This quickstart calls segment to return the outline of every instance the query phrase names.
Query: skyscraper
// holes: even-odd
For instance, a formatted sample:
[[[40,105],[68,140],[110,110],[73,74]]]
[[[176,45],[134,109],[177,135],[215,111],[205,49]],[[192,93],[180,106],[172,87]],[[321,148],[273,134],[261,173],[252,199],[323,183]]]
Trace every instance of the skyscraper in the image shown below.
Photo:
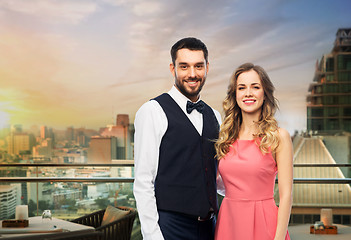
[[[316,69],[313,81],[310,85],[308,91],[310,92],[307,98],[307,131],[330,132],[344,131],[351,132],[351,28],[343,28],[337,30],[336,37],[333,49],[329,54],[325,54],[316,65]]]
[[[15,210],[17,203],[17,192],[15,187],[10,185],[0,185],[0,203],[1,201],[0,208],[0,219],[7,219],[14,215],[15,214]]]
[[[14,155],[18,155],[24,152],[31,152],[34,145],[35,139],[33,135],[32,134],[22,133],[12,133],[7,137],[8,147],[8,153]]]
[[[41,139],[45,139],[48,138],[48,130],[46,126],[41,126],[40,129],[40,135]]]
[[[110,164],[112,160],[112,159],[116,159],[117,153],[117,138],[115,137],[103,137],[97,136],[91,138],[90,145],[88,151],[88,163],[106,163]]]
[[[116,137],[117,139],[117,155],[115,159],[133,159],[133,146],[134,138],[133,140],[134,132],[134,125],[129,123],[129,116],[126,114],[118,114],[116,118],[116,125],[110,125],[105,128],[101,129],[100,134],[103,137]]]

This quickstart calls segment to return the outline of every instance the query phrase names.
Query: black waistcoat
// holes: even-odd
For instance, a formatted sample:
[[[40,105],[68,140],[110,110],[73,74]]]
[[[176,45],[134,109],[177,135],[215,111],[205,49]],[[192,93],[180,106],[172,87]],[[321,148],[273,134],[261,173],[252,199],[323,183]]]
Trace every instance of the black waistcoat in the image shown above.
[[[216,186],[216,180],[217,162],[214,157],[215,153],[214,144],[214,140],[218,138],[219,125],[212,109],[206,103],[203,113],[203,127],[202,136],[200,136],[196,129],[186,115],[169,94],[162,94],[155,99],[163,109],[167,117],[168,123],[168,127],[162,139],[160,146],[158,171],[155,182],[155,192],[157,205],[158,209],[183,213],[191,215],[205,217],[211,208],[216,212],[218,211]]]

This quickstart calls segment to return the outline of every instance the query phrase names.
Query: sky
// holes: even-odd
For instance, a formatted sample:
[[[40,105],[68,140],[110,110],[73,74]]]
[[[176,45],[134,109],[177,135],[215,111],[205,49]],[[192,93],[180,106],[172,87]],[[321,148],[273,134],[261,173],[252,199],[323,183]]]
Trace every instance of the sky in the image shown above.
[[[200,97],[214,108],[222,113],[222,102],[226,94],[230,76],[239,65],[248,61],[261,66],[267,71],[276,88],[275,96],[279,101],[279,110],[276,116],[281,127],[285,128],[291,133],[306,130],[306,95],[314,74],[316,61],[331,51],[338,28],[351,28],[351,1],[343,0],[181,0],[174,1],[156,0],[0,0],[0,128],[10,124],[21,124],[25,127],[44,125],[60,129],[70,126],[98,129],[114,122],[117,114],[129,114],[131,124],[139,107],[148,100],[168,91],[174,83],[174,79],[169,70],[171,60],[169,52],[172,45],[181,38],[190,36],[200,38],[208,46],[210,67],[206,83]]]

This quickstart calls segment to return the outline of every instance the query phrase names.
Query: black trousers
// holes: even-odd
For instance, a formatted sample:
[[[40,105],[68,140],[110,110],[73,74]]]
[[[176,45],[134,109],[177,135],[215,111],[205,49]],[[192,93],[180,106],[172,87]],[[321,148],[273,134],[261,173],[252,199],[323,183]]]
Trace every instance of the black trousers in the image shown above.
[[[216,222],[215,217],[206,221],[197,221],[196,217],[192,217],[179,213],[164,211],[159,210],[159,220],[158,222],[165,240],[213,240],[214,238],[215,226]]]

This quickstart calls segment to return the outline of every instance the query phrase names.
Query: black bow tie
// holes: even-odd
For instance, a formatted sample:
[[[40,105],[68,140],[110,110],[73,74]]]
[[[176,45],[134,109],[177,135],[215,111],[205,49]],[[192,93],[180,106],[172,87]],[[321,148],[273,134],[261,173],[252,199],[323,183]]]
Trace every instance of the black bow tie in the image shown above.
[[[204,103],[201,99],[199,102],[195,103],[193,103],[189,101],[187,101],[186,110],[189,115],[195,108],[199,113],[202,113],[204,109]]]

